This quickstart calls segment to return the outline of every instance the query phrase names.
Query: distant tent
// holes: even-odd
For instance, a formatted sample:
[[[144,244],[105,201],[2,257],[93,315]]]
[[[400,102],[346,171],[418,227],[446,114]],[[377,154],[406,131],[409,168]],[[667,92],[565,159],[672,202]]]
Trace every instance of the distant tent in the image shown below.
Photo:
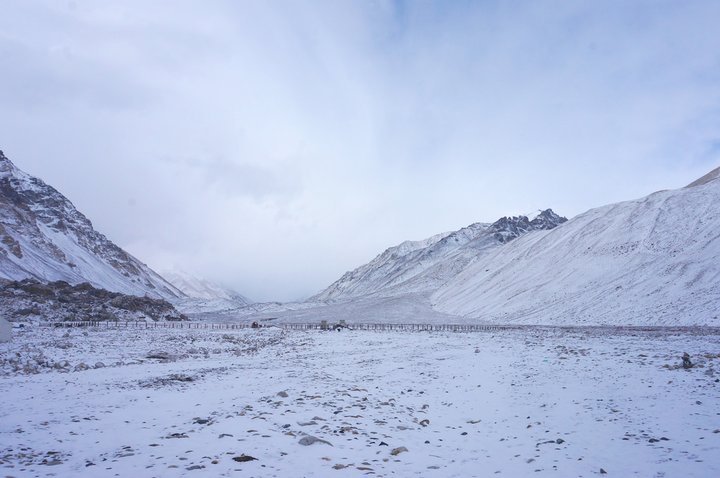
[[[0,342],[10,342],[12,338],[12,325],[6,320],[0,317]]]

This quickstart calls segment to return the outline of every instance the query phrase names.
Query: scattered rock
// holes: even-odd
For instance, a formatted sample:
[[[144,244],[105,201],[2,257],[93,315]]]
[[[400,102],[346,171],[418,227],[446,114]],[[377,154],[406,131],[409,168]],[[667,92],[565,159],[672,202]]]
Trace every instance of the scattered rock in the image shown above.
[[[607,472],[602,468],[600,468],[600,474],[607,474]]]
[[[396,456],[404,452],[408,452],[409,450],[405,447],[400,447],[393,449],[390,453],[392,456]]]
[[[190,466],[185,469],[189,471],[203,469],[206,467],[203,465],[194,465]]]
[[[561,444],[565,442],[565,440],[561,438],[559,438],[555,441],[557,444]]]
[[[322,444],[326,444],[331,446],[333,445],[329,442],[310,435],[306,435],[300,439],[298,443],[301,445],[305,446],[309,446],[318,443]]]
[[[239,456],[233,457],[234,462],[246,462],[259,460],[256,458],[248,455],[242,454]]]
[[[424,427],[426,427],[430,424],[430,420],[426,419],[425,419],[421,421],[420,420],[419,424]]]
[[[156,359],[160,360],[169,361],[173,359],[174,357],[173,355],[167,352],[163,351],[150,351],[146,356],[146,358],[151,359]]]
[[[686,352],[685,352],[682,357],[683,362],[682,365],[684,369],[689,369],[693,367],[693,364],[688,353]]]
[[[288,393],[284,391],[282,391],[275,394],[279,397],[284,398],[288,398]]]

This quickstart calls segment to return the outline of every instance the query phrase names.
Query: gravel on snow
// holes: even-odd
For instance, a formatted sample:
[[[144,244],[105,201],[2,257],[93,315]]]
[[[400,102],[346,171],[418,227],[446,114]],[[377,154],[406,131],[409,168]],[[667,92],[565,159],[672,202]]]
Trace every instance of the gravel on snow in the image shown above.
[[[271,477],[386,476],[460,477],[477,476],[590,476],[695,477],[720,476],[720,336],[708,331],[660,332],[532,329],[481,333],[284,332],[277,329],[227,331],[154,329],[147,330],[53,329],[28,327],[17,331],[14,341],[0,346],[0,476],[77,476],[110,477],[237,476]],[[682,355],[688,352],[694,367],[682,368]]]

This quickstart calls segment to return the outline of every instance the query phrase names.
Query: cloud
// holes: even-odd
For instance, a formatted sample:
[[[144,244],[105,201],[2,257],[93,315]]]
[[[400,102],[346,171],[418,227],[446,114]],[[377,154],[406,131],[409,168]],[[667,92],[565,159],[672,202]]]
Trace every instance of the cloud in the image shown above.
[[[549,207],[571,216],[588,208],[687,183],[718,164],[717,132],[720,121],[720,36],[713,34],[720,7],[716,2],[463,2],[299,2],[223,1],[31,2],[7,1],[0,19],[0,112],[0,142],[4,151],[22,167],[56,185],[109,236],[149,263],[163,268],[175,265],[223,282],[256,299],[291,299],[310,294],[392,244],[523,211]]]

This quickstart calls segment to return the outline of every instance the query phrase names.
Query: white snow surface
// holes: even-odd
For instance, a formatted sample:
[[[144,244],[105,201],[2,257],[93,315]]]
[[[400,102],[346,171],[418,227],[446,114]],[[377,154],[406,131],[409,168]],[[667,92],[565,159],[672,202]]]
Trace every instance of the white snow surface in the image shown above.
[[[247,476],[252,477],[412,476],[433,477],[593,477],[607,471],[607,476],[698,477],[720,476],[719,386],[720,342],[717,330],[633,330],[536,328],[476,334],[341,332],[284,332],[274,328],[236,331],[208,330],[56,329],[17,328],[13,343],[0,345],[0,469],[6,476],[181,477]],[[687,352],[696,366],[685,371],[680,365],[682,352]],[[306,445],[313,437],[325,441]],[[236,461],[245,455],[257,460]]]
[[[720,181],[717,174],[711,173],[693,186],[678,190],[658,192],[641,199],[619,203],[591,210],[550,231],[541,231],[526,235],[482,257],[442,287],[431,299],[436,310],[453,315],[500,323],[553,324],[720,325]]]
[[[147,266],[117,246],[95,230],[89,220],[74,207],[72,203],[54,188],[18,169],[0,151],[0,278],[15,280],[30,278],[46,281],[62,280],[72,284],[87,282],[96,287],[127,294],[164,298],[173,301],[183,297],[182,293]]]

